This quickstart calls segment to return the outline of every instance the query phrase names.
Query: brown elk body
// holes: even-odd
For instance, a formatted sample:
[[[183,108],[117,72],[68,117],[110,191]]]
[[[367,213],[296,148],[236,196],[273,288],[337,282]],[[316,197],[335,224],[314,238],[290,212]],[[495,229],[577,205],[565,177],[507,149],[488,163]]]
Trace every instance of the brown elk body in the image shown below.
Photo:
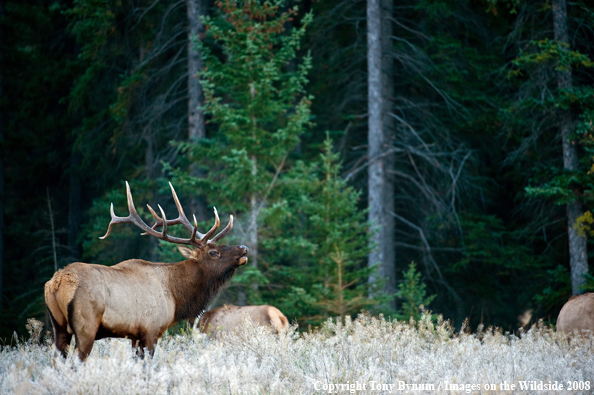
[[[139,356],[145,347],[152,354],[157,341],[168,327],[184,319],[195,319],[207,306],[216,294],[231,278],[237,268],[247,262],[248,249],[244,246],[215,245],[232,227],[232,216],[228,226],[210,240],[220,224],[215,208],[215,226],[204,235],[198,232],[195,217],[193,227],[186,218],[172,186],[173,195],[180,214],[176,220],[167,220],[161,208],[161,218],[149,207],[157,222],[151,228],[141,220],[134,207],[129,187],[126,182],[130,215],[124,218],[116,217],[112,210],[112,219],[106,237],[115,223],[133,223],[143,229],[146,233],[177,244],[184,244],[196,247],[177,246],[179,250],[188,259],[175,263],[155,263],[137,259],[128,260],[110,267],[76,262],[58,271],[45,286],[45,301],[53,325],[56,349],[65,356],[67,347],[74,334],[79,357],[84,361],[92,349],[94,341],[107,337],[125,337],[131,339],[134,347],[139,346]],[[193,232],[190,239],[182,239],[167,235],[167,225],[182,224]],[[156,231],[157,227],[163,227],[163,232]]]
[[[242,324],[248,316],[253,323],[264,326],[268,326],[272,325],[277,332],[287,330],[289,326],[287,318],[280,310],[273,306],[268,305],[250,306],[243,306],[225,305],[225,306],[208,311],[203,314],[198,322],[198,326],[203,332],[207,333],[216,334],[222,332],[231,331]]]
[[[575,296],[567,301],[559,313],[557,320],[557,331],[566,333],[577,332],[584,330],[588,330],[594,333],[594,293],[589,293],[581,295]]]

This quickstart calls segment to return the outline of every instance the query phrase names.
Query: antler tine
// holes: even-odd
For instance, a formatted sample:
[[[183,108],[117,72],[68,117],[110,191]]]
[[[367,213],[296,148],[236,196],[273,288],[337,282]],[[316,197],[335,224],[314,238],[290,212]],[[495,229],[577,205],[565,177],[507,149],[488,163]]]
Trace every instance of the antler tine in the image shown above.
[[[162,226],[162,220],[152,208],[148,203],[147,206],[147,207],[155,219],[156,221],[154,225],[151,228],[155,230],[160,226]],[[147,235],[148,233],[147,234],[146,232],[141,235]]]
[[[223,237],[232,229],[233,225],[233,215],[230,215],[230,219],[228,225],[212,239],[210,241],[214,243],[215,243]]]
[[[171,189],[174,200],[179,213],[185,217],[185,215],[183,209],[183,208],[180,203],[174,188],[171,182],[169,182],[170,188]]]
[[[187,218],[180,203],[176,193],[171,183],[169,183],[172,191],[173,198],[179,213],[178,218],[172,220],[168,220],[168,225],[172,225],[181,224],[192,233],[194,227]],[[162,225],[162,218],[160,218],[152,208],[151,206],[147,204],[149,210],[155,219],[156,221],[152,228],[152,229],[156,229]]]
[[[139,216],[135,208],[135,207],[132,196],[130,187],[128,182],[126,180],[126,185],[127,201],[129,212],[129,217],[135,218],[134,217],[134,216],[139,218]]]
[[[127,197],[127,201],[130,214],[126,217],[119,217],[115,215],[113,203],[112,202],[110,208],[111,220],[107,232],[103,237],[100,237],[100,239],[104,239],[111,233],[112,225],[120,223],[131,223],[139,227],[144,230],[149,234],[156,235],[148,231],[154,231],[145,224],[140,218],[135,208],[132,197],[130,188],[128,183],[126,180]]]
[[[180,223],[184,225],[188,230],[193,231],[194,227],[187,218],[180,203],[174,188],[170,181],[169,183],[176,206],[178,210],[179,215],[177,219],[173,221],[180,221],[176,223]]]
[[[127,201],[129,212],[129,216],[125,218],[131,223],[135,225],[145,231],[145,232],[154,236],[157,236],[159,233],[154,230],[147,225],[140,217],[135,207],[132,196],[130,187],[128,182],[126,180],[126,185]],[[121,222],[126,222],[125,220]]]
[[[198,225],[197,222],[196,217],[193,213],[194,226],[190,240],[193,242],[198,242],[196,239]]]
[[[158,203],[158,207],[161,213],[163,219],[163,223],[162,235],[163,240],[168,240],[167,229],[167,220],[164,211],[160,205]]]
[[[210,237],[215,233],[218,228],[220,224],[220,221],[216,207],[213,207],[215,216],[215,223],[211,229],[205,234],[201,236],[200,243],[204,244],[208,243]]]
[[[121,219],[121,217],[117,217],[114,212],[114,207],[112,202],[110,208],[111,219],[110,223],[109,223],[107,231],[105,235],[101,237],[98,238],[102,240],[106,238],[110,235],[112,228],[113,224],[120,222],[118,221],[117,220]],[[116,220],[116,221],[115,223],[114,220]]]

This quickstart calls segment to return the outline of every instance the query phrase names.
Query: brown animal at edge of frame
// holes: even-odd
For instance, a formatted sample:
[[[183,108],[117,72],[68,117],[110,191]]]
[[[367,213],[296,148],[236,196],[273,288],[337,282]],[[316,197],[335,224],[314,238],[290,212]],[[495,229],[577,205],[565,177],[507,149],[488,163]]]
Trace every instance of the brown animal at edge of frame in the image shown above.
[[[199,320],[198,327],[201,331],[215,336],[221,333],[232,331],[241,326],[248,317],[254,324],[264,326],[273,327],[277,332],[286,331],[289,327],[288,319],[278,308],[269,305],[247,306],[224,305],[224,306],[205,312]]]
[[[215,207],[215,224],[205,235],[197,231],[197,223],[194,215],[194,226],[186,217],[172,185],[170,185],[179,216],[173,220],[168,220],[159,205],[160,217],[147,205],[156,222],[151,228],[143,221],[135,209],[130,188],[126,181],[129,217],[117,217],[111,204],[111,222],[103,239],[109,235],[114,224],[131,223],[142,229],[144,233],[178,245],[178,250],[188,259],[175,263],[157,263],[136,259],[127,260],[110,267],[94,264],[75,262],[60,270],[45,284],[45,300],[54,331],[54,340],[57,351],[66,357],[66,348],[74,335],[79,358],[84,361],[91,352],[95,340],[110,337],[129,338],[139,354],[143,358],[145,347],[152,356],[157,341],[170,326],[185,319],[193,320],[200,315],[225,284],[229,282],[238,267],[247,264],[248,248],[242,245],[236,247],[215,244],[233,228],[233,216],[222,231],[215,235],[220,223]],[[181,223],[192,235],[186,239],[167,235],[167,227]]]
[[[586,293],[586,294],[574,296],[569,299],[562,308],[557,319],[557,331],[569,334],[573,332],[580,332],[583,330],[588,330],[592,333],[594,333],[594,293]]]

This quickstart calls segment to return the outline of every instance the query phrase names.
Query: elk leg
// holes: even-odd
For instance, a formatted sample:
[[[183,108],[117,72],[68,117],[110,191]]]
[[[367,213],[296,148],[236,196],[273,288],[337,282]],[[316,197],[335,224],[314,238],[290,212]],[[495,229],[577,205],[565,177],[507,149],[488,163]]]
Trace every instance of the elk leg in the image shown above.
[[[136,339],[131,339],[132,344],[132,348],[135,349],[137,356],[142,359],[144,358],[144,348],[142,340]]]
[[[99,326],[98,324],[94,332],[92,330],[88,331],[83,331],[80,333],[75,331],[75,335],[76,347],[78,350],[78,354],[81,361],[85,361],[89,354],[91,353],[95,339],[97,330]]]
[[[132,338],[130,338],[131,342],[132,349],[136,350],[136,351],[138,355],[139,340]]]
[[[55,318],[49,308],[46,309],[48,313],[51,321],[54,333],[54,343],[57,351],[65,358],[66,356],[66,348],[70,343],[72,338],[72,334],[68,333],[67,325],[60,325]]]
[[[82,361],[86,360],[86,359],[91,352],[93,347],[94,342],[101,322],[97,320],[93,322],[84,322],[80,323],[76,322],[71,322],[71,326],[74,332],[75,339],[79,357]]]
[[[137,351],[139,357],[143,358],[144,356],[144,349],[146,348],[150,356],[153,357],[154,353],[154,348],[157,342],[157,338],[158,337],[147,334],[145,334],[141,339],[139,343],[139,348]]]
[[[66,350],[71,341],[73,335],[68,333],[66,328],[59,328],[59,332],[54,328],[55,339],[55,343],[57,351],[60,352],[63,357],[66,358]]]

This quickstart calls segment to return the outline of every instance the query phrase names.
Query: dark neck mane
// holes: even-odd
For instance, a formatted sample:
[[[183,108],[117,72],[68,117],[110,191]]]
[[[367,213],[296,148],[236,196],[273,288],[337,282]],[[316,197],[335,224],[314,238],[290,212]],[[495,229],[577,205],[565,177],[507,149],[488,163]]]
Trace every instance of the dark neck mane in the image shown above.
[[[188,260],[178,263],[173,266],[170,274],[169,283],[175,302],[175,323],[187,319],[192,321],[198,316],[203,313],[210,303],[217,295],[228,283],[236,270],[235,266],[228,267],[222,272],[216,270],[217,268],[208,268],[200,267],[199,264],[191,260]]]

